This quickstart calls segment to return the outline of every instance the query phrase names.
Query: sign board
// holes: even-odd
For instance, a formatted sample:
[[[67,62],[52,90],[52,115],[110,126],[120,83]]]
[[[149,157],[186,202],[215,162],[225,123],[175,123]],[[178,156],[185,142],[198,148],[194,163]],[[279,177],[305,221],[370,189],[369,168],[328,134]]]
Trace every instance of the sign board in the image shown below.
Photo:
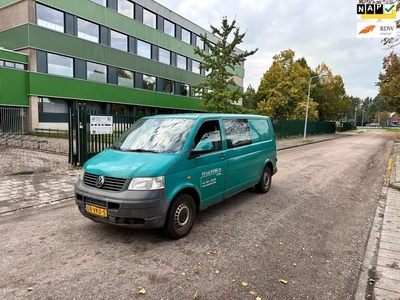
[[[396,14],[397,10],[397,6],[396,1],[386,1],[389,2],[393,2],[388,4],[384,3],[357,3],[357,15],[359,20],[357,23],[357,38],[378,38],[382,39],[391,38],[397,38],[397,22],[396,24],[397,16]]]
[[[111,116],[90,116],[90,133],[93,134],[112,134],[113,132],[113,117]]]

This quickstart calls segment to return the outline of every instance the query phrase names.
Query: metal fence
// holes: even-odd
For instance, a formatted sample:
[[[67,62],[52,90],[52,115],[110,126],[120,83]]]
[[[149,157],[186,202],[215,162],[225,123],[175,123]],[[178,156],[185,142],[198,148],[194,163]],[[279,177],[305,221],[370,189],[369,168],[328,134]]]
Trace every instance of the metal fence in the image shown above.
[[[119,136],[135,122],[143,116],[141,115],[134,115],[130,114],[124,115],[101,111],[88,109],[85,105],[79,105],[76,110],[70,110],[69,117],[69,162],[74,165],[80,164],[81,165],[89,159],[106,148],[110,147]],[[94,134],[91,130],[91,119],[95,116],[108,116],[112,117],[112,134]]]
[[[275,119],[272,120],[275,133],[277,138],[283,138],[295,136],[300,136],[304,134],[304,129],[305,121],[283,120],[279,120]],[[332,134],[336,133],[336,122],[307,121],[307,135]]]
[[[135,122],[143,116],[137,115],[123,115],[87,109],[85,105],[81,105],[75,110],[70,109],[69,122],[69,162],[74,165],[80,164],[81,165],[94,155],[111,146],[120,135]],[[338,125],[333,121],[329,122],[311,121],[307,121],[307,135],[333,134],[337,131],[344,131],[354,129],[354,123],[341,123]],[[280,120],[272,120],[275,133],[277,139],[298,136],[302,136],[304,132],[304,121]],[[113,130],[111,134],[94,134],[91,130],[91,119],[97,116],[108,116],[112,117]]]
[[[0,134],[25,134],[28,132],[27,119],[28,107],[18,107],[0,106]]]

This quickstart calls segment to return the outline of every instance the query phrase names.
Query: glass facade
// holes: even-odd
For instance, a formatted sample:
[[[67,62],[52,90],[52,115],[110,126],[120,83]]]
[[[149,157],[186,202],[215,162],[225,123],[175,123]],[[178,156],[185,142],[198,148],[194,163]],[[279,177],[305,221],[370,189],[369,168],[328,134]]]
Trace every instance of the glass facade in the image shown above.
[[[137,40],[137,55],[147,58],[151,59],[151,46],[149,43],[139,40]]]
[[[143,75],[143,88],[148,90],[152,90],[155,91],[156,89],[156,77],[147,75]]]
[[[61,32],[64,32],[64,13],[60,11],[51,8],[37,3],[36,5],[36,9],[37,25]]]
[[[102,82],[106,83],[107,81],[107,67],[103,65],[95,63],[89,62],[87,62],[87,80],[94,81]]]
[[[111,30],[111,39],[110,46],[116,49],[118,49],[124,51],[128,51],[128,40],[127,35]]]
[[[182,56],[178,54],[177,57],[177,66],[178,68],[186,70],[187,66],[187,62],[186,57]]]
[[[48,73],[51,74],[69,77],[73,77],[74,76],[73,69],[73,60],[72,58],[54,54],[48,53],[47,55],[48,69]]]
[[[133,87],[134,85],[134,73],[131,71],[120,69],[118,69],[118,85],[129,87]]]
[[[78,37],[97,43],[99,42],[99,27],[98,25],[88,21],[81,19],[77,18],[77,33]]]
[[[164,33],[165,33],[173,37],[175,37],[175,24],[165,19],[164,20]]]
[[[171,65],[171,52],[165,49],[161,48],[159,48],[159,61],[165,64]]]
[[[143,9],[143,24],[147,25],[153,28],[156,28],[156,14],[153,13],[145,9]]]
[[[134,16],[134,4],[131,2],[127,0],[118,0],[118,12],[130,18],[133,18]]]

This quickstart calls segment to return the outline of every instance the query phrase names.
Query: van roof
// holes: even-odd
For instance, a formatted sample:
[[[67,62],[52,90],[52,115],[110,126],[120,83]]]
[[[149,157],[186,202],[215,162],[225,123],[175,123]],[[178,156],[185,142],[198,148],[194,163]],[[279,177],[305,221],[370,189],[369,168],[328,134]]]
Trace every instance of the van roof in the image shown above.
[[[219,118],[240,118],[244,119],[251,118],[268,118],[270,117],[260,115],[248,114],[239,114],[217,113],[184,113],[182,114],[164,114],[149,116],[144,117],[147,118],[173,118],[198,119]]]

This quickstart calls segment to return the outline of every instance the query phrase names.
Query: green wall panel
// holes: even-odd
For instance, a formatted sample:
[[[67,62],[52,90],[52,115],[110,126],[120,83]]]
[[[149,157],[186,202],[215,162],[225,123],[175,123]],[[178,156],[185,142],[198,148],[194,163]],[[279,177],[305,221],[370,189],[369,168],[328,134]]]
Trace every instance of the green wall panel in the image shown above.
[[[28,40],[29,27],[28,25],[24,25],[0,32],[0,46],[10,50],[14,50],[28,47],[29,45]]]
[[[0,49],[0,59],[6,60],[14,62],[18,62],[26,64],[28,63],[28,56],[24,54],[4,50]]]
[[[7,5],[11,4],[15,2],[19,2],[16,0],[0,0],[0,8]]]
[[[129,53],[125,52],[106,46],[87,41],[73,36],[67,35],[51,30],[34,25],[24,25],[19,27],[0,33],[0,44],[3,44],[5,48],[14,49],[29,47],[60,54],[75,57],[108,65],[127,69],[176,81],[194,84],[201,82],[202,76],[189,71],[182,70],[178,68],[164,64]],[[46,35],[46,39],[41,38]]]
[[[178,52],[184,55],[196,59],[200,58],[194,54],[194,47],[188,44],[135,20],[127,17],[117,12],[94,3],[89,0],[85,1],[46,0],[38,1],[58,9],[105,26],[151,43],[168,49],[175,52]]]
[[[28,93],[28,72],[20,70],[0,67],[0,105],[6,105],[29,106]]]
[[[180,40],[170,36],[160,31],[135,20],[129,18],[119,13],[107,8],[101,6],[90,1],[76,1],[54,0],[40,0],[39,2],[46,4],[80,17],[89,20],[137,38],[159,46],[193,59],[200,60],[200,57],[194,53],[194,47]],[[237,75],[244,78],[244,68],[239,66],[234,70]]]
[[[30,73],[30,94],[32,95],[52,97],[72,99],[83,100],[101,101],[105,102],[127,104],[160,107],[194,110],[200,110],[200,104],[203,100],[193,98],[138,89],[121,87],[120,86],[87,81],[60,77],[36,73]]]

